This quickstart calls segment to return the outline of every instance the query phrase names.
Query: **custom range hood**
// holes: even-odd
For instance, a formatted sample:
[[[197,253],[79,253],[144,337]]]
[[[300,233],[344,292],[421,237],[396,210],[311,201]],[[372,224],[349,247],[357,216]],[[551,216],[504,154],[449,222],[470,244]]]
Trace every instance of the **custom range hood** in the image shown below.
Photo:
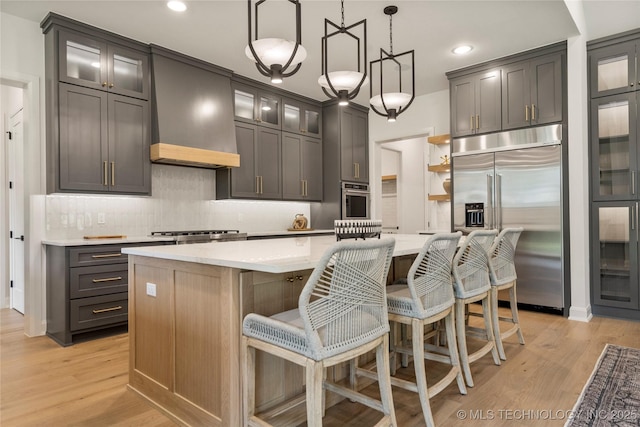
[[[152,141],[150,156],[152,162],[204,168],[239,167],[241,158],[237,152],[231,89],[231,71],[208,63],[155,45],[151,45],[152,85]]]

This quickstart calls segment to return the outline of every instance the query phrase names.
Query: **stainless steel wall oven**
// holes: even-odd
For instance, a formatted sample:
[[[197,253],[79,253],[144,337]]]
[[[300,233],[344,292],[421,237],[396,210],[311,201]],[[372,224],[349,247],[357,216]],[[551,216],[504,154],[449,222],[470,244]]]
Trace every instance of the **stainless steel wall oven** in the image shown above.
[[[370,193],[368,184],[343,182],[342,185],[342,202],[341,216],[343,220],[354,219],[370,219]]]

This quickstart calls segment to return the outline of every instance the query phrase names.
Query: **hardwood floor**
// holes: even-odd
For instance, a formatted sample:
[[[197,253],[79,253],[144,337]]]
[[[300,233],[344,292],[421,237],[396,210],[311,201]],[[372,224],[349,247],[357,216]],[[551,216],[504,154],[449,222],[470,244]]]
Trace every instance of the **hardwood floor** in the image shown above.
[[[519,345],[514,335],[505,342],[506,361],[496,367],[489,355],[470,365],[476,386],[468,389],[467,396],[459,395],[455,383],[430,400],[437,426],[512,426],[516,425],[541,426],[562,426],[589,376],[606,343],[640,348],[640,323],[596,317],[589,323],[573,322],[559,316],[521,310],[521,319],[526,345]],[[128,376],[128,343],[126,333],[79,343],[65,349],[46,337],[26,338],[23,333],[22,316],[13,310],[3,309],[0,313],[0,425],[8,426],[174,426],[171,421],[126,388]],[[359,426],[374,425],[380,414],[347,400],[328,410],[324,426]],[[417,427],[424,423],[417,394],[394,388],[393,393],[398,426]],[[437,364],[427,363],[428,377],[433,378],[439,374]],[[373,396],[377,395],[377,384],[364,391]],[[398,371],[403,375],[412,375],[413,366]]]

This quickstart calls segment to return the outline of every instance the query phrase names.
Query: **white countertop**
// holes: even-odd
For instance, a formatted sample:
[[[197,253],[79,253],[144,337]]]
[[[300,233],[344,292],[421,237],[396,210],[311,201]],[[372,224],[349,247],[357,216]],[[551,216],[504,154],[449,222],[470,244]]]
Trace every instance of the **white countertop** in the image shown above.
[[[324,252],[337,241],[335,236],[313,236],[282,239],[269,239],[193,244],[189,245],[138,247],[125,248],[121,251],[126,254],[220,266],[273,273],[283,273],[314,268]],[[408,235],[397,234],[392,236],[386,235],[382,238],[394,238],[396,242],[394,252],[394,256],[417,254],[430,236],[416,234]]]
[[[174,237],[161,237],[139,236],[130,236],[132,237],[119,238],[97,239],[58,239],[42,240],[42,244],[54,246],[89,246],[93,245],[116,244],[139,243],[173,241]]]
[[[311,230],[286,231],[274,231],[252,232],[247,233],[248,238],[256,237],[285,236],[289,237],[293,236],[302,235],[308,235],[334,233],[334,229],[315,229]]]

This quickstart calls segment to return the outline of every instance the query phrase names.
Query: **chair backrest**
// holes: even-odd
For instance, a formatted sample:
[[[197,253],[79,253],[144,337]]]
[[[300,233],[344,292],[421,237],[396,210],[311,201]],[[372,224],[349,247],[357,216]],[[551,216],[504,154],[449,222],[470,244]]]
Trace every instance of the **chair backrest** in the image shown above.
[[[467,298],[480,294],[489,290],[491,286],[489,274],[489,267],[488,252],[497,234],[497,230],[478,230],[470,233],[464,240],[454,258],[453,263],[452,270],[454,281],[454,289],[456,297],[461,298]]]
[[[407,282],[413,302],[414,316],[425,318],[443,311],[455,303],[452,284],[452,261],[462,232],[448,233],[436,234],[429,238],[414,261],[408,273]]]
[[[492,285],[501,285],[515,281],[517,277],[514,260],[517,242],[524,228],[504,228],[494,241],[489,251],[490,271],[490,277]]]
[[[376,338],[389,331],[386,294],[386,279],[392,258],[395,240],[391,238],[363,241],[343,241],[335,244],[325,252],[305,285],[299,298],[299,309],[311,353],[318,360],[355,348]]]

